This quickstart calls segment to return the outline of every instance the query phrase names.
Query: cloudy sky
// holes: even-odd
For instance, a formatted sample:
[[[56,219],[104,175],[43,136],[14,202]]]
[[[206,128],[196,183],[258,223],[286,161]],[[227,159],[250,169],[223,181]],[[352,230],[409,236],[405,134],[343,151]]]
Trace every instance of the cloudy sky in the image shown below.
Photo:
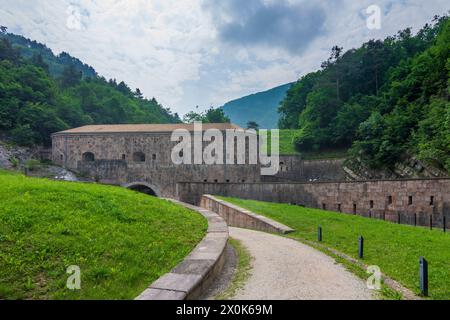
[[[0,0],[0,25],[6,25],[10,31],[44,43],[57,53],[65,51],[91,65],[103,76],[125,81],[133,88],[139,87],[147,97],[155,97],[163,104],[182,114],[199,105],[203,110],[211,105],[218,106],[232,99],[297,80],[301,75],[314,70],[329,56],[330,49],[335,43],[347,49],[359,46],[365,41],[395,34],[400,28],[411,27],[416,31],[436,14],[442,14],[450,10],[450,2],[446,0],[279,0],[6,0]],[[367,28],[367,19],[373,15],[366,11],[372,4],[381,9],[381,29]]]

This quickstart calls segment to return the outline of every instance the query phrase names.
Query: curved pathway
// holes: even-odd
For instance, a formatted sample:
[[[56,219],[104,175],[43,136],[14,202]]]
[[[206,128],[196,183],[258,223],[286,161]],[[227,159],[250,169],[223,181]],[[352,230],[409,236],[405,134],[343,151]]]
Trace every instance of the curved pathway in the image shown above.
[[[243,288],[238,291],[234,299],[239,300],[349,300],[364,300],[373,299],[371,291],[366,287],[364,282],[348,271],[341,265],[336,263],[332,258],[310,247],[291,239],[261,232],[230,227],[230,236],[240,241],[249,251],[253,258],[251,275]]]

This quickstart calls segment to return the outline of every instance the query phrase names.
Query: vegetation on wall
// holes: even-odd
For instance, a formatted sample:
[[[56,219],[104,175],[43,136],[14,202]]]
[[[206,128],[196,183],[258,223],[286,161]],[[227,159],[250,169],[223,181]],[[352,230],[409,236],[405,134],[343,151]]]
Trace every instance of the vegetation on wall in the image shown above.
[[[409,28],[401,31],[395,36],[389,37],[384,40],[372,40],[355,49],[344,52],[342,48],[335,46],[329,59],[322,64],[321,70],[305,75],[289,90],[279,109],[280,115],[280,129],[298,129],[294,140],[297,150],[306,151],[318,151],[332,147],[351,148],[352,156],[374,168],[389,168],[402,161],[405,155],[414,155],[450,172],[450,106],[449,102],[450,46],[450,23],[448,16],[440,17],[436,16],[432,24],[426,24],[415,36]]]
[[[43,45],[16,35],[6,33],[6,29],[2,28],[0,35],[0,131],[12,137],[13,141],[21,145],[50,144],[50,135],[55,132],[74,127],[92,124],[158,123],[175,123],[180,122],[178,115],[160,105],[154,98],[149,100],[144,97],[139,89],[133,91],[123,82],[118,83],[114,80],[107,80],[97,75],[94,69],[65,53],[55,56],[52,51]]]

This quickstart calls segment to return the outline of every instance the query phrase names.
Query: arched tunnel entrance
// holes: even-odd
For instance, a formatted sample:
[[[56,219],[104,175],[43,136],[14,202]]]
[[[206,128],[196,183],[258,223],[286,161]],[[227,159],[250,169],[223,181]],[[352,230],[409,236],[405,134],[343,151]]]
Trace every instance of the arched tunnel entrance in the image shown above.
[[[146,194],[152,196],[156,197],[160,197],[159,193],[155,187],[147,183],[137,182],[139,183],[134,183],[126,185],[124,187],[134,191]]]

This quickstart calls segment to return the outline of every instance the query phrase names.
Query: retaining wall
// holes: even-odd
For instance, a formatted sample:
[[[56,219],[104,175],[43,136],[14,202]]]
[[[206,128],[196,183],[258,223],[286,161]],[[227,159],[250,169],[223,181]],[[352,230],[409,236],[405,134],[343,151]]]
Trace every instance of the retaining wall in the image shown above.
[[[186,202],[199,204],[203,194],[217,195],[281,203],[288,203],[351,214],[355,214],[373,218],[383,219],[397,223],[425,226],[442,227],[445,217],[447,229],[450,225],[450,179],[418,179],[414,180],[392,180],[353,182],[291,183],[260,183],[218,184],[178,183],[177,190],[179,199]]]
[[[206,237],[202,240],[186,259],[177,266],[169,273],[163,276],[150,285],[136,300],[193,300],[199,298],[219,275],[225,262],[225,250],[228,240],[228,227],[225,221],[217,214],[208,210],[197,207],[174,200],[168,200],[192,210],[199,212],[208,220],[208,229]]]
[[[263,216],[255,214],[255,213],[209,195],[203,195],[200,206],[218,214],[226,221],[229,226],[256,230],[266,232],[286,234],[294,231],[294,230],[282,224]]]

